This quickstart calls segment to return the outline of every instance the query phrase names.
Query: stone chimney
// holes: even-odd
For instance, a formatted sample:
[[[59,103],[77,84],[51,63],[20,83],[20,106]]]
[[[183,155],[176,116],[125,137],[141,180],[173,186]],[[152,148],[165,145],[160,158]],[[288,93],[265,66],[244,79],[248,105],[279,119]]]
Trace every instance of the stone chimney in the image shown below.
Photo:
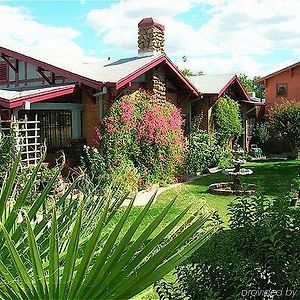
[[[143,18],[138,24],[138,53],[141,54],[148,54],[153,53],[151,54],[160,53],[164,53],[164,44],[165,40],[164,33],[165,27],[152,18]]]
[[[165,27],[161,24],[156,21],[152,18],[144,18],[138,25],[138,51],[139,55],[160,54],[164,54],[164,31]],[[161,104],[164,104],[166,100],[166,81],[165,68],[163,65],[159,65],[149,70],[146,74],[146,81],[147,89],[152,91]]]

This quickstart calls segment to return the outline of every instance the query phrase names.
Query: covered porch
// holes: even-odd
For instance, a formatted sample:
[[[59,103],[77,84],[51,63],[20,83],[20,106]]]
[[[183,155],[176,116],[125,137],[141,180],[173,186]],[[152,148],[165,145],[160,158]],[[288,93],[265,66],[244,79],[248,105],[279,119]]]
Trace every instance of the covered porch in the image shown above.
[[[249,151],[251,148],[252,141],[255,127],[258,116],[262,108],[264,108],[264,102],[248,101],[241,101],[241,110],[243,122],[243,126],[244,130],[242,138],[242,145],[244,150]]]
[[[15,120],[25,120],[30,121],[37,120],[39,128],[38,143],[47,145],[47,161],[54,164],[56,158],[62,149],[67,156],[67,163],[71,166],[77,163],[82,152],[82,148],[86,141],[86,137],[85,132],[92,130],[86,127],[88,123],[84,126],[83,120],[88,118],[88,114],[91,109],[90,106],[97,106],[81,87],[71,84],[70,85],[46,87],[42,88],[35,88],[15,90],[0,90],[0,114],[1,120],[10,120],[13,116]]]

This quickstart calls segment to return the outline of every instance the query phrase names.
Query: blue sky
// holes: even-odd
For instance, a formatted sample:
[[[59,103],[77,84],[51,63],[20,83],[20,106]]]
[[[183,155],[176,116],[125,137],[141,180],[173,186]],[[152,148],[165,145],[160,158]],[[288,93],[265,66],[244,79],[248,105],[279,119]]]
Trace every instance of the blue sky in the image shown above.
[[[70,59],[87,60],[110,57],[114,59],[137,55],[137,23],[144,17],[153,16],[166,26],[166,52],[180,68],[186,67],[196,72],[201,71],[208,74],[225,73],[238,73],[243,72],[251,76],[265,74],[300,60],[300,22],[298,15],[300,8],[300,1],[257,0],[164,0],[140,1],[136,0],[106,1],[73,0],[65,1],[0,1],[0,45],[31,52],[33,56],[37,52],[49,57],[55,55],[61,59]],[[182,55],[188,56],[185,66],[182,61]]]

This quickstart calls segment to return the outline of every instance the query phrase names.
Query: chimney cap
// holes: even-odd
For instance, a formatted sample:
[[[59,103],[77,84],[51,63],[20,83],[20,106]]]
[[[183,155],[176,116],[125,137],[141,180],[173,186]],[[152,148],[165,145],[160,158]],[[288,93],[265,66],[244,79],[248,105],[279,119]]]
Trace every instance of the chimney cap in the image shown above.
[[[149,18],[145,18],[141,20],[138,24],[138,28],[142,28],[155,27],[163,31],[165,30],[165,26],[159,23],[158,21],[151,17],[147,17]]]

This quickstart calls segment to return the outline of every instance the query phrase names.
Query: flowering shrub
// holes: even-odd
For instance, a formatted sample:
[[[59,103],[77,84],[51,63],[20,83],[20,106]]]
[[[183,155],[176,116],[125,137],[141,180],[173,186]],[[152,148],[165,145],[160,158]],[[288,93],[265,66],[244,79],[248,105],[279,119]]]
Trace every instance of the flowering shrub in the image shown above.
[[[141,188],[155,183],[162,184],[167,184],[175,181],[176,177],[180,174],[184,161],[184,152],[186,144],[184,136],[181,128],[182,122],[180,111],[171,103],[160,104],[155,97],[143,91],[137,91],[119,99],[111,106],[103,120],[100,137],[100,146],[107,160],[107,165],[112,169],[118,168],[124,164],[132,163],[132,167],[136,168],[139,177],[138,181]]]

